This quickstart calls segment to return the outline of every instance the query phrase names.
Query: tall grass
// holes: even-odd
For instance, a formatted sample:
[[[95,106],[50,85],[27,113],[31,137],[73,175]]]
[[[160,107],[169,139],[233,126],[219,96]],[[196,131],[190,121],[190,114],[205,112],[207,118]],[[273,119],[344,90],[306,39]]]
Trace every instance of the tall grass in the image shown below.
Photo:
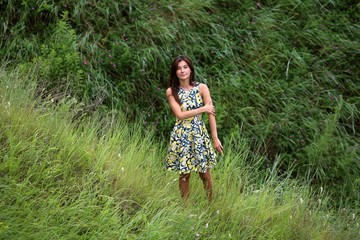
[[[177,174],[165,171],[163,161],[165,150],[162,144],[154,141],[154,132],[144,132],[140,126],[127,123],[122,115],[114,112],[105,117],[101,115],[78,116],[83,106],[70,98],[54,104],[51,98],[37,98],[37,87],[32,80],[37,77],[36,73],[19,70],[6,70],[2,68],[0,74],[0,127],[1,135],[0,176],[1,194],[0,237],[7,239],[37,239],[41,238],[90,239],[94,238],[111,239],[268,239],[352,239],[359,237],[359,213],[352,209],[335,210],[328,207],[326,191],[320,190],[316,191],[289,178],[285,173],[280,180],[276,164],[265,175],[260,169],[264,158],[251,152],[248,141],[234,138],[225,144],[227,154],[220,159],[218,168],[213,171],[215,186],[215,197],[211,205],[207,201],[200,181],[194,173],[191,180],[191,195],[188,205],[184,206],[177,189]]]
[[[226,142],[231,135],[241,142],[245,137],[253,155],[261,155],[261,170],[266,171],[277,162],[280,173],[291,173],[293,178],[312,183],[315,188],[325,187],[331,193],[333,204],[340,208],[348,204],[352,207],[359,206],[359,152],[359,60],[359,5],[352,1],[221,1],[182,1],[175,4],[171,1],[163,0],[155,2],[133,1],[111,1],[91,2],[83,1],[1,1],[0,6],[0,19],[4,24],[0,25],[0,58],[3,64],[19,65],[36,72],[35,76],[38,86],[37,94],[50,95],[54,102],[73,100],[83,103],[75,118],[85,114],[91,115],[100,111],[112,115],[116,109],[124,113],[128,120],[142,122],[142,130],[154,129],[157,139],[166,143],[173,124],[166,98],[164,93],[168,83],[169,66],[174,56],[184,53],[193,59],[196,69],[196,80],[208,84],[218,111],[217,119],[219,136]],[[230,143],[236,149],[236,140]]]

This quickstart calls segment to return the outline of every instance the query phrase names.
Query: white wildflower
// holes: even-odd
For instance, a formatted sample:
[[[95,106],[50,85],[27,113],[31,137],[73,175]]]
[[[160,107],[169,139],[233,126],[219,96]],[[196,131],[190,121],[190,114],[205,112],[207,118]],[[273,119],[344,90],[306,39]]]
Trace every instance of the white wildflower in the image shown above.
[[[219,215],[220,214],[220,210],[218,210],[215,212]]]
[[[205,228],[208,228],[209,227],[209,223],[206,223]]]
[[[230,232],[229,234],[229,238],[233,237],[232,236]]]
[[[323,187],[320,187],[320,194],[324,193],[323,192]]]
[[[124,172],[124,167],[121,167],[121,171]]]
[[[200,234],[198,233],[195,234],[196,237],[200,237]]]
[[[354,212],[352,215],[352,220],[356,220],[355,219],[356,216]]]
[[[300,199],[300,203],[303,204],[304,201],[301,197]]]

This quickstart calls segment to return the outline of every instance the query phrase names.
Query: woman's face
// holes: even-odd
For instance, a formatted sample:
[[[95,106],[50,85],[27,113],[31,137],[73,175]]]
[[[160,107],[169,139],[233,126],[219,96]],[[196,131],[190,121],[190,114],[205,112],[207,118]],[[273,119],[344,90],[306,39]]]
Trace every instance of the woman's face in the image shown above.
[[[191,70],[186,61],[182,60],[178,63],[177,71],[176,69],[176,74],[180,81],[183,80],[190,80]]]

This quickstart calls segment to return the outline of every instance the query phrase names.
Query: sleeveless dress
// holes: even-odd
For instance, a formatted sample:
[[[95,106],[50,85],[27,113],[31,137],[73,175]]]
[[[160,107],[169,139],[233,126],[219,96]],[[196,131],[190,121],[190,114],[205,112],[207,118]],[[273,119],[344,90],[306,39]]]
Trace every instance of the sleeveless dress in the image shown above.
[[[198,172],[205,173],[210,168],[216,165],[216,155],[210,139],[205,125],[200,114],[183,120],[176,119],[176,122],[170,136],[170,142],[165,161],[167,170],[175,170],[182,174],[193,172]],[[180,88],[178,93],[180,101],[181,110],[184,111],[196,109],[203,106],[203,101],[200,94],[199,83],[196,82],[191,90],[187,91]]]

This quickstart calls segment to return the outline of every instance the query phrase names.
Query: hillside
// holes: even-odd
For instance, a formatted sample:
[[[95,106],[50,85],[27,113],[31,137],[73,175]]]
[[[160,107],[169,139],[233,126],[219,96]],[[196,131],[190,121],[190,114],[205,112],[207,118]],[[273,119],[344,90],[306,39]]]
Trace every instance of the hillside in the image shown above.
[[[0,78],[1,126],[0,145],[1,209],[0,236],[16,239],[62,238],[149,239],[187,239],[197,237],[208,239],[246,238],[287,239],[357,239],[359,230],[360,178],[360,104],[359,73],[360,5],[355,1],[290,1],[207,0],[203,1],[112,1],[30,1],[0,1]],[[180,54],[187,54],[195,64],[196,80],[209,86],[217,111],[218,132],[225,148],[225,154],[215,172],[218,198],[208,207],[202,196],[193,196],[194,206],[182,208],[173,174],[164,172],[163,159],[170,132],[175,120],[170,111],[165,95],[172,58]],[[201,189],[194,176],[194,193]]]
[[[100,114],[79,118],[78,114],[83,106],[70,97],[55,104],[52,98],[34,98],[38,87],[33,80],[38,78],[32,73],[25,74],[18,70],[8,72],[1,69],[0,74],[0,187],[0,239],[228,239],[355,239],[359,237],[359,225],[358,210],[347,207],[337,210],[331,206],[327,188],[315,189],[289,178],[278,179],[276,164],[268,174],[261,171],[262,157],[252,153],[247,141],[236,141],[236,150],[229,148],[214,174],[214,199],[210,205],[207,201],[200,180],[193,176],[190,201],[185,207],[178,193],[177,173],[165,172],[163,164],[164,149],[151,132],[144,133],[140,125],[129,124],[122,115],[111,113],[105,118]]]

